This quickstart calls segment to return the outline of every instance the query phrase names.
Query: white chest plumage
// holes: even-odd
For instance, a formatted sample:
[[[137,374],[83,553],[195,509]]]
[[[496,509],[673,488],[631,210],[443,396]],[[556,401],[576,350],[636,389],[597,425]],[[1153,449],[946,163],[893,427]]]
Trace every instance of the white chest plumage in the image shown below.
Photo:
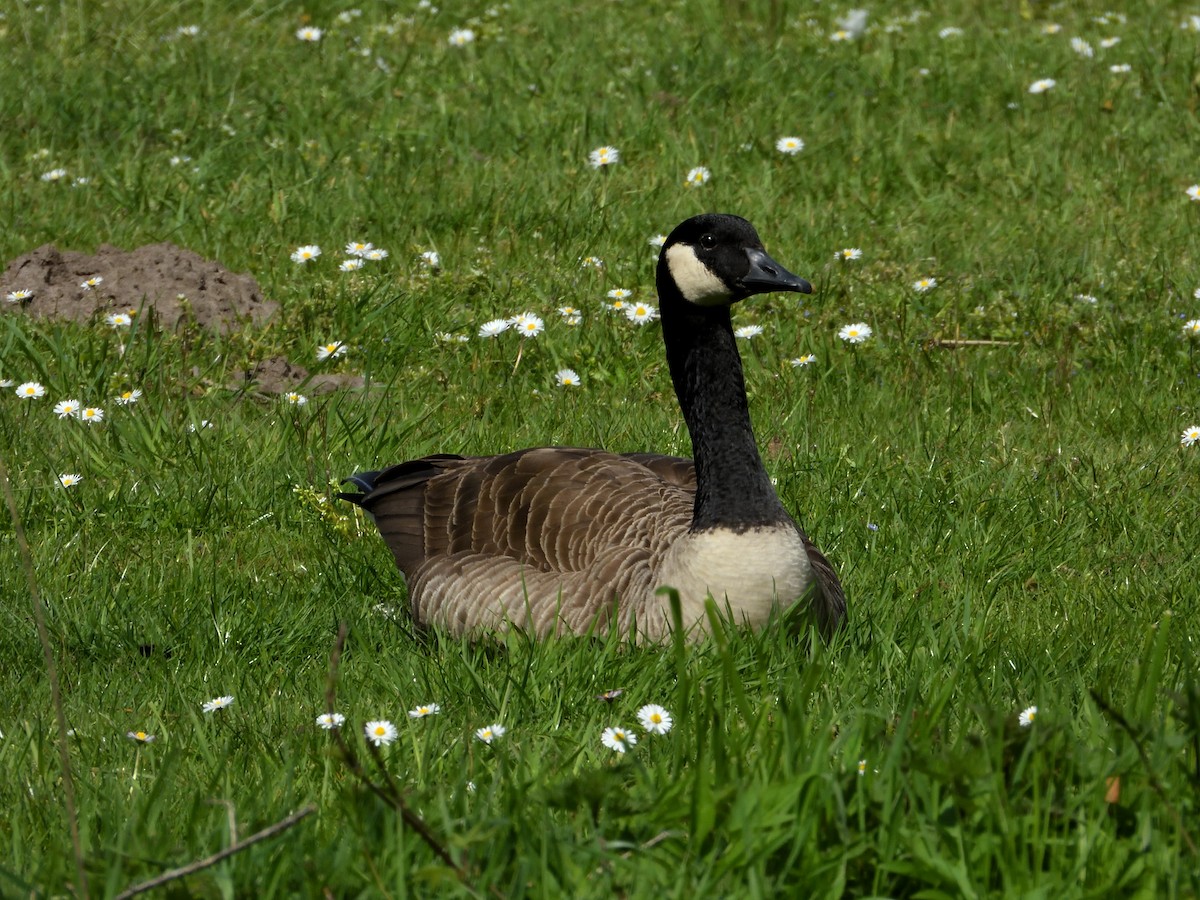
[[[795,528],[753,528],[740,533],[726,529],[713,529],[687,534],[669,550],[660,569],[659,585],[675,588],[680,594],[684,623],[703,622],[705,599],[711,595],[722,610],[727,604],[737,622],[755,627],[763,625],[775,607],[787,607],[807,590],[812,578],[811,566],[801,538]]]

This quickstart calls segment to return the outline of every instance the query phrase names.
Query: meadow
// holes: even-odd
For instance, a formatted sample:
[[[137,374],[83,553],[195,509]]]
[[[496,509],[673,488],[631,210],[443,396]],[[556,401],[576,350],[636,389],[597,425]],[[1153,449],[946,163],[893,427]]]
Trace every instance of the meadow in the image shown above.
[[[20,298],[0,301],[0,456],[12,490],[0,526],[0,896],[109,896],[226,849],[278,822],[279,832],[163,888],[174,896],[1187,897],[1200,894],[1200,693],[1196,641],[1200,466],[1200,9],[1163,2],[879,5],[864,19],[837,5],[779,0],[557,2],[223,3],[7,3],[0,21],[1,260],[49,243],[80,252],[169,241],[254,277],[280,309],[266,325],[162,328],[141,308],[125,322],[34,319]],[[757,437],[782,498],[840,571],[850,605],[847,627],[827,644],[776,626],[751,634],[720,625],[704,643],[632,648],[604,638],[468,642],[412,626],[400,577],[372,525],[334,496],[344,475],[435,452],[496,453],[545,443],[690,454],[654,321],[639,322],[612,303],[654,304],[654,237],[699,211],[733,212],[754,222],[773,257],[814,284],[814,295],[757,297],[735,309]],[[331,391],[302,378],[282,392],[242,387],[238,375],[271,358],[345,380]],[[485,336],[487,323],[527,313],[542,326]],[[638,724],[647,703],[671,714],[666,734]],[[378,747],[365,740],[368,721],[392,725]],[[850,324],[870,328],[859,343],[838,336]],[[67,399],[103,415],[54,412]],[[616,726],[638,740],[601,741]]]

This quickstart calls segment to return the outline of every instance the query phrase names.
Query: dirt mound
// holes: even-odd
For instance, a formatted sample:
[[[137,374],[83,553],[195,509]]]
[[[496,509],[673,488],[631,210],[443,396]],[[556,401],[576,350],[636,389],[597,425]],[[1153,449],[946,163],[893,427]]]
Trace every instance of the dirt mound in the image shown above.
[[[363,376],[333,373],[312,375],[304,367],[290,362],[280,357],[273,357],[257,363],[252,369],[241,374],[239,381],[230,386],[235,389],[248,389],[270,394],[285,393],[294,390],[307,391],[314,394],[322,394],[342,387],[359,388],[365,384]]]
[[[167,242],[144,246],[128,252],[103,244],[94,255],[61,250],[47,244],[12,261],[0,277],[0,312],[23,312],[36,318],[56,318],[88,323],[109,312],[126,312],[152,308],[162,326],[172,328],[187,318],[210,330],[226,332],[243,323],[261,324],[278,306],[264,299],[256,280],[248,274],[237,274],[193,252]],[[32,296],[19,302],[4,302],[12,292],[29,291]],[[88,279],[94,285],[83,287]]]

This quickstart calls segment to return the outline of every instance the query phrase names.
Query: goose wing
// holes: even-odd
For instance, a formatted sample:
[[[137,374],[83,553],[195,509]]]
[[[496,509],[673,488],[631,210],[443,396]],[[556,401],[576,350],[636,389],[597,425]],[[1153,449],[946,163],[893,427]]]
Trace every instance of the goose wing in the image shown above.
[[[561,630],[584,631],[594,623],[603,631],[618,615],[622,631],[639,612],[633,603],[613,604],[616,598],[634,599],[652,595],[658,563],[673,540],[686,533],[691,520],[695,489],[689,461],[643,453],[626,456],[580,448],[536,448],[493,457],[431,456],[351,479],[364,493],[342,495],[370,512],[407,580],[414,614],[418,622],[443,624],[458,633],[502,627],[507,621],[522,624],[542,634]]]

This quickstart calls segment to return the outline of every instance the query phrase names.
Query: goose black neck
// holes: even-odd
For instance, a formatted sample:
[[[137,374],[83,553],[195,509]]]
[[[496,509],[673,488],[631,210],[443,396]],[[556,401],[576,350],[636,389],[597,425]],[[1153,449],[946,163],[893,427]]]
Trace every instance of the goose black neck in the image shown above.
[[[692,530],[723,527],[741,530],[787,522],[791,519],[780,502],[760,457],[752,429],[742,367],[727,306],[701,307],[690,304],[660,287],[661,320],[671,376],[692,442],[697,481]]]

